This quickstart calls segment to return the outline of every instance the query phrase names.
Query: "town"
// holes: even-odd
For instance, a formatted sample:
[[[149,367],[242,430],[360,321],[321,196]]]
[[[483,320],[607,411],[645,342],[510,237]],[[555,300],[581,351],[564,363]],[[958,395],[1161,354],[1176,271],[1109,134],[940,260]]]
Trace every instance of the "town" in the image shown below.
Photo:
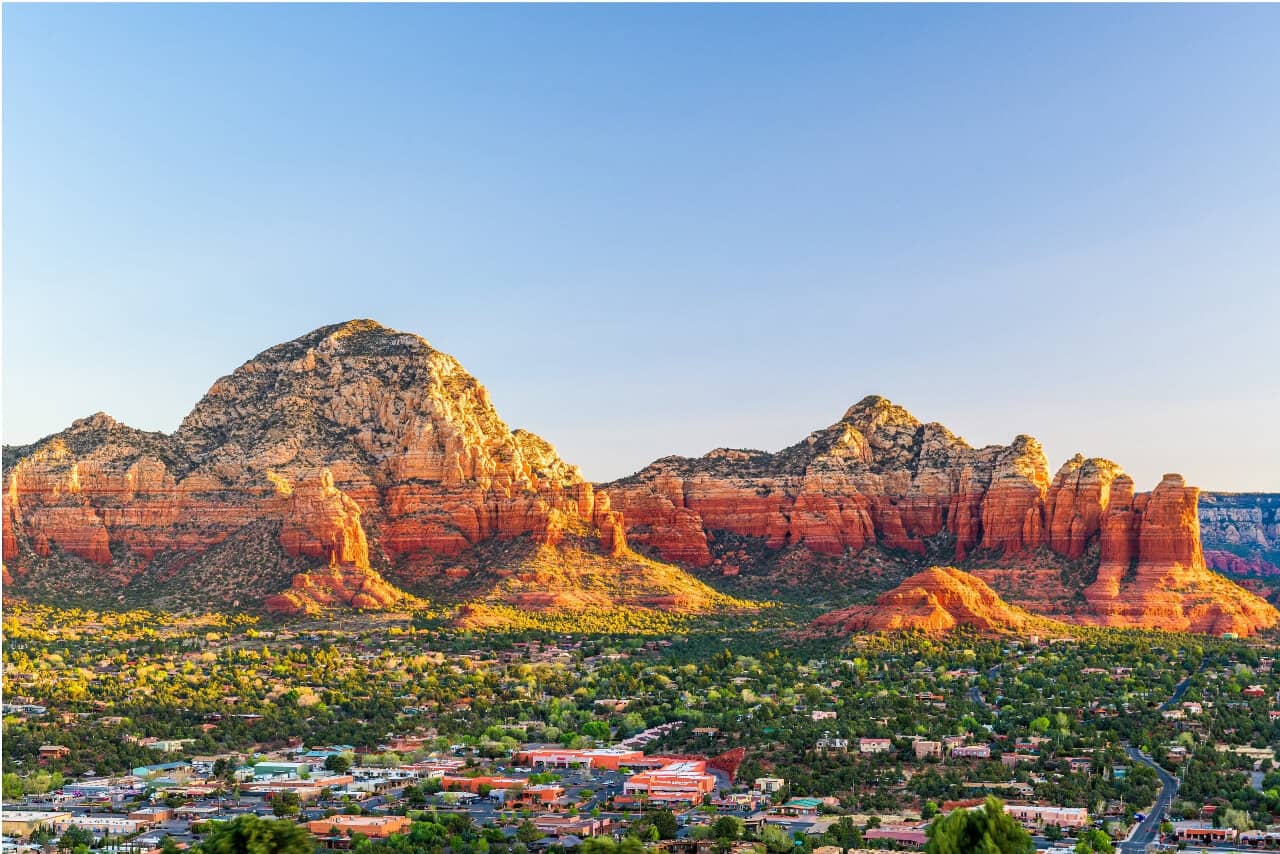
[[[1074,849],[1083,840],[1131,852],[1163,847],[1280,848],[1280,673],[1266,643],[1143,631],[1089,630],[1056,637],[872,636],[823,640],[763,628],[659,634],[453,631],[420,617],[268,624],[247,616],[184,617],[146,612],[98,613],[16,605],[5,617],[4,828],[6,850],[166,852],[198,844],[213,825],[244,815],[297,825],[318,849],[445,850],[458,854],[650,847],[680,853],[921,848],[936,817],[981,807],[992,794],[1045,851]]]

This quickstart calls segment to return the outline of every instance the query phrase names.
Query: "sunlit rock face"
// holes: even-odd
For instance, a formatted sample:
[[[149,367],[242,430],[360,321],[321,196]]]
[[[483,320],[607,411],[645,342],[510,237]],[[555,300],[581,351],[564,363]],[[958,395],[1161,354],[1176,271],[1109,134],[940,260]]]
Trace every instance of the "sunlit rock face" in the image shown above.
[[[67,568],[78,578],[99,577],[107,587],[127,588],[139,576],[158,584],[251,524],[269,522],[275,531],[275,547],[261,560],[281,565],[295,558],[315,570],[272,601],[276,610],[302,610],[332,602],[362,607],[384,607],[395,599],[382,575],[407,566],[420,586],[468,575],[453,560],[493,541],[523,541],[552,548],[571,540],[574,550],[608,559],[631,558],[620,513],[545,441],[528,431],[513,431],[499,418],[486,390],[452,357],[433,349],[424,339],[364,320],[324,328],[267,350],[216,382],[172,435],[137,431],[99,414],[31,446],[6,449],[3,546],[6,572],[19,588]],[[247,592],[260,600],[272,590]]]
[[[811,629],[844,633],[867,632],[920,631],[933,634],[947,632],[958,627],[965,627],[988,633],[1016,632],[1027,628],[1035,619],[1025,611],[1010,605],[980,579],[953,567],[931,567],[908,578],[895,588],[879,597],[873,605],[852,607],[827,613],[814,621]]]
[[[881,397],[868,397],[849,409],[839,422],[778,453],[720,449],[698,459],[671,457],[658,460],[635,475],[600,487],[623,514],[630,543],[682,564],[732,576],[782,565],[803,585],[805,572],[823,572],[821,557],[849,557],[873,546],[908,568],[938,557],[973,568],[1013,600],[1078,622],[1249,634],[1280,621],[1272,607],[1206,569],[1195,510],[1198,491],[1171,474],[1152,493],[1135,495],[1133,480],[1112,461],[1078,455],[1067,461],[1052,478],[1040,443],[1020,435],[1009,445],[974,448],[937,423],[925,423]],[[1077,564],[1087,583],[1063,579],[1063,571]],[[735,544],[729,558],[717,552],[720,543]],[[794,556],[799,549],[816,557],[810,564]],[[756,548],[738,548],[746,537]]]

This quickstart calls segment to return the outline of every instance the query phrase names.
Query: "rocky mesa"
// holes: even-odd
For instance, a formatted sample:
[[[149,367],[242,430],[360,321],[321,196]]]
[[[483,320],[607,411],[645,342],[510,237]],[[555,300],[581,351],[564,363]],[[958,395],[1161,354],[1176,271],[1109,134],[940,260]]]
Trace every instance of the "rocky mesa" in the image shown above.
[[[359,319],[315,331],[261,353],[215,383],[172,435],[138,431],[99,413],[33,445],[5,449],[3,561],[11,590],[55,601],[111,598],[164,606],[223,596],[261,602],[275,612],[307,611],[333,604],[379,609],[403,604],[408,593],[493,599],[529,606],[582,607],[610,604],[704,609],[724,599],[679,569],[633,554],[628,547],[620,514],[539,436],[506,427],[484,388],[454,359],[418,337]],[[215,583],[229,562],[252,567],[230,591]]]
[[[900,575],[936,562],[974,569],[1011,600],[1081,623],[1249,634],[1278,624],[1280,616],[1269,604],[1208,570],[1202,550],[1197,512],[1198,490],[1170,474],[1150,493],[1135,494],[1133,480],[1111,461],[1076,455],[1052,476],[1042,446],[1030,436],[1018,435],[1011,444],[974,448],[939,423],[924,423],[883,397],[871,396],[850,408],[838,422],[779,452],[718,449],[701,458],[667,457],[632,476],[600,487],[625,517],[629,541],[663,558],[730,577],[765,576],[783,583],[812,585],[822,573],[848,578],[873,565],[879,573]],[[1042,573],[1033,589],[1019,582],[1028,570]]]

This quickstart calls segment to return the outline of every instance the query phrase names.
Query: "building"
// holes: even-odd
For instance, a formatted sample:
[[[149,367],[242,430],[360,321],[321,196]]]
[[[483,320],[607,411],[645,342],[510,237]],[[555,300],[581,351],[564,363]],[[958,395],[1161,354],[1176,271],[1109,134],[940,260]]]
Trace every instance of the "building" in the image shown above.
[[[1015,753],[1005,753],[1001,755],[1001,762],[1005,767],[1016,768],[1017,765],[1028,762],[1034,762],[1039,758],[1033,754]]]
[[[340,814],[317,820],[308,822],[307,829],[316,836],[345,836],[357,833],[369,838],[385,839],[393,834],[405,832],[409,829],[411,822],[407,817],[392,815],[381,816],[349,815]]]
[[[5,808],[0,814],[3,835],[26,838],[36,829],[43,826],[48,826],[71,817],[71,813],[56,811],[17,810]]]
[[[593,818],[589,816],[576,816],[542,815],[532,819],[536,828],[543,833],[553,837],[562,837],[573,836],[584,838],[600,835],[606,833],[610,826],[611,822],[609,818]]]
[[[166,806],[151,806],[130,812],[127,816],[130,819],[154,825],[161,822],[168,821],[174,818],[175,812],[173,808]]]
[[[1024,804],[1006,804],[1005,806],[1005,812],[1025,826],[1033,828],[1040,828],[1053,825],[1063,828],[1084,828],[1090,823],[1087,810],[1083,808],[1034,805]]]
[[[65,758],[70,755],[70,748],[59,745],[43,745],[38,748],[38,757],[40,762],[46,762]]]
[[[908,848],[923,848],[928,840],[926,831],[909,827],[880,827],[866,830],[863,835],[866,840],[882,839],[891,841]]]
[[[650,802],[665,803],[700,803],[703,797],[715,791],[717,785],[715,776],[706,771],[706,761],[694,760],[671,761],[659,768],[639,773],[633,776],[624,784],[623,795],[635,798],[645,795]]]
[[[1187,825],[1175,825],[1176,836],[1181,841],[1192,843],[1209,843],[1230,842],[1236,840],[1237,832],[1234,828],[1217,828],[1210,826],[1191,824]]]
[[[580,750],[549,748],[538,748],[521,752],[516,757],[516,761],[534,767],[557,767],[561,768],[580,767],[618,771],[621,767],[646,764],[651,758],[644,755],[643,751],[617,748],[603,748]]]
[[[783,815],[794,816],[818,816],[823,801],[819,798],[797,797],[789,800],[777,808],[777,812]]]
[[[309,774],[312,769],[311,763],[295,762],[263,761],[252,766],[253,780],[270,780],[284,778],[299,778],[304,772]]]
[[[754,787],[757,791],[769,794],[779,791],[785,786],[785,782],[784,778],[763,777],[754,779]]]
[[[69,816],[54,822],[54,826],[60,833],[71,827],[79,828],[95,835],[127,836],[135,834],[149,826],[150,822],[140,821],[117,815],[88,814],[80,816]]]
[[[825,710],[813,710],[810,716],[812,721],[833,720],[837,718],[837,714],[835,711]]]
[[[195,739],[189,738],[183,739],[156,739],[144,743],[148,748],[162,752],[180,752],[188,745],[194,743]]]
[[[153,779],[157,777],[164,777],[179,781],[188,779],[193,769],[190,763],[177,761],[136,767],[132,769],[132,775],[137,777]]]
[[[952,748],[950,755],[954,758],[990,758],[991,753],[989,745],[960,745]]]
[[[864,754],[883,753],[887,753],[892,751],[892,741],[888,738],[864,738],[858,739],[858,746],[859,752]]]
[[[918,740],[913,743],[913,751],[917,759],[922,759],[930,757],[942,757],[942,747],[941,742],[937,741],[923,740]]]

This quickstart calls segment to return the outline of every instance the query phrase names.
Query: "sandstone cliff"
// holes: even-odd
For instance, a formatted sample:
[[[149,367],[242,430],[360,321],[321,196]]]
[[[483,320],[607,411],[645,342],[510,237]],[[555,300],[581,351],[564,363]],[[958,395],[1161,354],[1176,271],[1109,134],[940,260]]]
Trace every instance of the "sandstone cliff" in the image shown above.
[[[1051,626],[1050,621],[1036,618],[1022,609],[1010,605],[978,578],[953,567],[934,566],[909,577],[892,590],[880,596],[873,605],[856,606],[827,613],[814,621],[811,627],[814,631],[860,632],[923,631],[929,633],[943,633],[959,627],[967,627],[986,633],[1001,633],[1022,631],[1034,625]]]
[[[1212,565],[1217,569],[1233,574],[1265,576],[1280,575],[1280,493],[1201,493],[1199,512],[1204,547]]]
[[[823,575],[862,578],[871,566],[885,577],[927,563],[945,561],[983,570],[983,576],[1009,597],[1081,622],[1123,626],[1179,627],[1198,631],[1250,633],[1280,623],[1280,613],[1206,569],[1195,511],[1198,491],[1171,474],[1150,494],[1135,495],[1133,481],[1113,462],[1076,455],[1051,478],[1042,446],[1029,436],[1017,436],[1010,445],[973,448],[940,424],[923,422],[883,398],[870,396],[849,409],[839,422],[778,453],[719,449],[699,459],[669,457],[657,461],[635,475],[600,487],[624,515],[629,541],[666,559],[741,580],[754,576],[776,584],[814,585]],[[1040,573],[1034,586],[1026,585],[1028,571]]]
[[[4,560],[14,587],[56,597],[61,587],[74,599],[87,590],[154,604],[176,596],[174,578],[188,584],[206,554],[250,526],[271,526],[274,544],[258,542],[267,584],[240,597],[280,611],[308,610],[338,604],[367,608],[392,607],[405,601],[396,585],[439,599],[461,586],[470,595],[521,602],[521,578],[544,580],[563,606],[588,581],[592,592],[582,603],[677,604],[686,609],[708,608],[721,598],[682,571],[630,553],[619,513],[540,437],[505,426],[486,391],[457,361],[420,338],[363,320],[320,329],[264,352],[214,384],[173,435],[138,432],[100,413],[32,446],[5,449]],[[307,568],[281,591],[282,569]],[[561,550],[583,559],[565,562]]]

